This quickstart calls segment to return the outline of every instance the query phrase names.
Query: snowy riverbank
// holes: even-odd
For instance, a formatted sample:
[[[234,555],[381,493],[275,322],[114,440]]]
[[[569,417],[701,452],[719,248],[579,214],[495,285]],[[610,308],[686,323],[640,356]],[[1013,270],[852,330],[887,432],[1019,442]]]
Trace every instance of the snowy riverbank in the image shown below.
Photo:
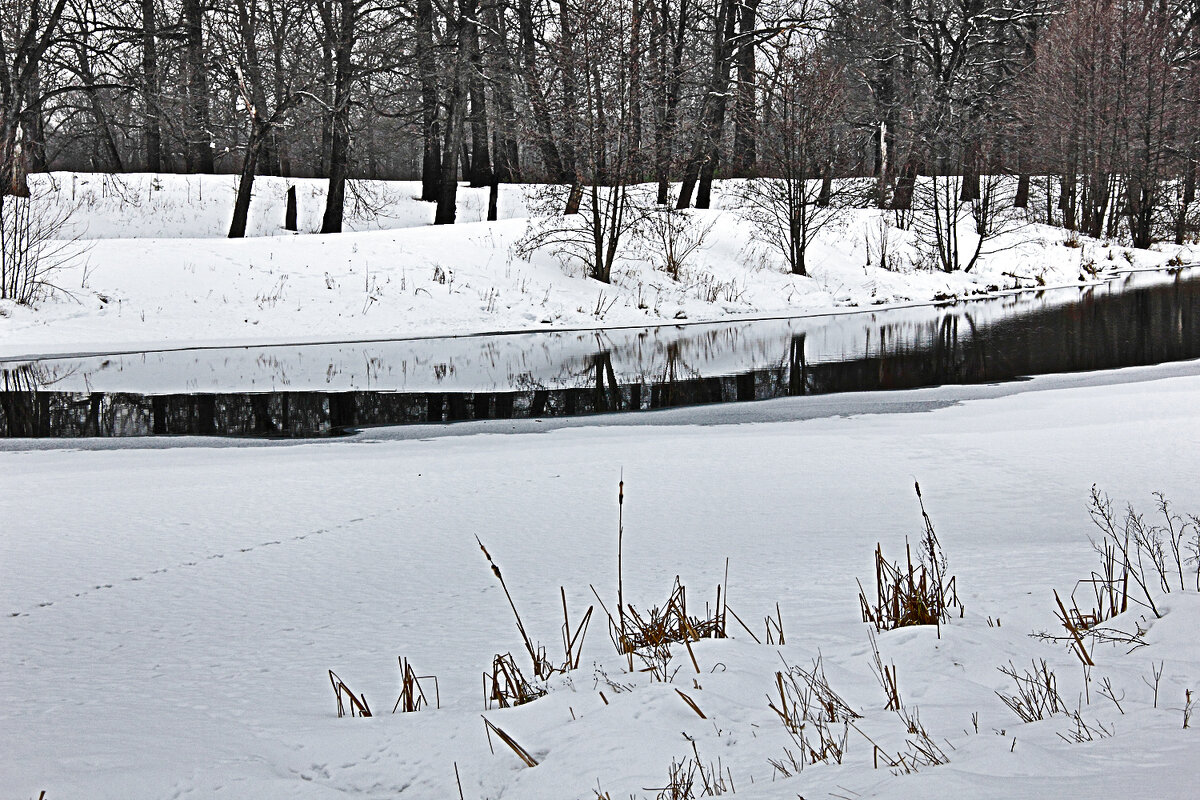
[[[465,798],[593,798],[597,786],[614,798],[655,796],[672,762],[698,752],[705,765],[719,762],[740,798],[903,797],[1192,796],[1198,721],[1183,730],[1185,691],[1200,689],[1200,603],[1194,591],[1165,596],[1161,620],[1138,608],[1122,618],[1126,628],[1141,624],[1146,646],[1096,646],[1090,679],[1068,648],[1027,635],[1055,628],[1053,589],[1065,593],[1097,566],[1086,505],[1092,482],[1150,513],[1158,489],[1182,511],[1199,511],[1200,430],[1194,408],[1200,377],[1154,368],[1068,379],[1063,388],[955,388],[956,405],[926,402],[949,390],[889,393],[886,401],[928,413],[868,414],[749,424],[592,427],[543,433],[235,448],[0,453],[0,469],[23,482],[2,497],[0,782],[14,797],[167,798],[457,797],[456,763]],[[882,658],[896,665],[900,695],[950,761],[903,776],[881,766],[865,736],[851,729],[842,763],[815,764],[786,779],[773,767],[791,741],[767,704],[781,661],[807,668],[819,653],[830,684],[862,718],[855,725],[883,747],[902,751],[907,734],[871,674],[867,627],[860,621],[855,577],[871,588],[873,547],[896,556],[921,529],[912,479],[919,479],[967,612],[941,629],[906,629],[879,636]],[[615,593],[616,480],[625,474],[625,599],[640,608],[663,602],[675,574],[682,576],[697,614],[729,566],[729,605],[763,638],[763,618],[780,606],[787,645],[757,644],[736,625],[730,639],[695,645],[699,676],[682,648],[673,685],[625,673],[595,618],[578,671],[552,680],[548,696],[520,708],[484,712],[540,762],[528,769],[493,735],[494,755],[485,736],[480,675],[504,651],[527,663],[510,611],[473,538],[479,535],[501,567],[529,632],[557,657],[563,585],[574,619],[593,601],[589,584],[610,604]],[[1096,732],[1094,742],[1069,741],[1077,725],[1063,713],[1025,725],[995,695],[1016,687],[997,667],[1027,668],[1044,658],[1068,707]],[[439,680],[442,709],[388,715],[398,690],[397,655]],[[718,416],[709,422],[746,422],[832,401],[826,397],[664,413]],[[368,697],[375,719],[336,719],[328,668]],[[702,720],[674,690],[678,687],[705,713]]]
[[[1194,252],[1169,246],[1149,253],[1084,239],[1079,247],[1064,247],[1065,231],[1031,223],[996,239],[973,272],[949,274],[918,268],[922,253],[912,232],[879,227],[889,213],[855,209],[820,235],[809,256],[811,278],[789,275],[771,251],[755,241],[728,188],[718,193],[716,210],[694,213],[694,226],[711,229],[679,281],[654,268],[652,251],[634,252],[620,263],[611,286],[588,279],[544,251],[525,261],[512,251],[526,231],[524,187],[502,187],[499,222],[485,223],[486,190],[460,190],[460,225],[432,228],[432,206],[417,201],[415,183],[364,183],[349,204],[348,233],[332,236],[282,234],[284,181],[270,177],[257,180],[248,240],[223,239],[236,183],[230,176],[56,174],[34,180],[45,204],[72,209],[71,228],[85,254],[51,278],[62,290],[33,309],[0,302],[0,357],[142,349],[188,345],[360,340],[503,330],[540,330],[787,315],[926,301],[1011,287],[1074,284],[1119,269],[1161,267],[1173,259],[1194,260]],[[322,207],[322,183],[302,180],[298,184],[301,230],[315,230]],[[877,266],[885,228],[892,270]]]

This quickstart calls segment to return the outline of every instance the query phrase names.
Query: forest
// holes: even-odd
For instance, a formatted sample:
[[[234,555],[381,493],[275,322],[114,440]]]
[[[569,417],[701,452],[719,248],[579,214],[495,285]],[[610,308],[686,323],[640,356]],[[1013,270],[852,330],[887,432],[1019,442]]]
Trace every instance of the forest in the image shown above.
[[[804,229],[826,208],[849,204],[889,209],[902,229],[916,202],[937,211],[970,203],[981,234],[996,204],[1028,209],[1040,221],[1145,249],[1158,240],[1182,244],[1196,236],[1196,181],[1200,142],[1200,3],[1192,0],[106,0],[0,0],[0,192],[27,195],[29,172],[62,171],[240,174],[229,236],[243,236],[256,174],[329,179],[320,232],[339,232],[354,179],[421,179],[421,199],[436,204],[436,224],[453,223],[459,181],[477,187],[519,183],[551,186],[557,214],[589,213],[598,231],[618,231],[640,185],[658,206],[708,208],[715,178],[778,178],[750,191],[752,204],[785,208],[803,267]],[[592,273],[605,280],[602,235]],[[932,178],[925,198],[914,198],[922,178]]]

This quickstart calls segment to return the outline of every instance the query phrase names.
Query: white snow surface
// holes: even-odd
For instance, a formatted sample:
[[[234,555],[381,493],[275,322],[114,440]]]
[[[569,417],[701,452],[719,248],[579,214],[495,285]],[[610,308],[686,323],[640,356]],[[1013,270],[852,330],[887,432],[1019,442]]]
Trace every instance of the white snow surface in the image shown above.
[[[919,267],[921,252],[913,232],[887,228],[892,269],[879,268],[880,226],[892,213],[866,209],[851,210],[819,236],[808,253],[809,278],[790,275],[777,254],[757,240],[739,209],[734,181],[717,185],[714,210],[693,212],[694,226],[712,229],[678,281],[656,267],[653,249],[632,247],[616,265],[612,285],[591,280],[547,250],[522,260],[513,248],[527,231],[529,186],[502,186],[498,222],[486,222],[487,190],[460,188],[457,225],[433,227],[433,205],[419,201],[419,183],[355,181],[347,203],[346,234],[316,235],[324,199],[324,182],[263,177],[256,180],[247,239],[225,240],[236,187],[235,176],[55,173],[31,177],[37,202],[57,211],[69,210],[75,257],[49,278],[58,289],[29,308],[0,300],[0,357],[112,352],[187,346],[346,341],[494,331],[639,326],[668,322],[785,316],[884,305],[902,305],[1005,289],[1086,283],[1120,268],[1152,268],[1196,260],[1195,247],[1139,251],[1083,238],[1080,247],[1064,247],[1065,232],[1035,223],[1018,227],[986,245],[990,252],[971,273],[948,274]],[[285,189],[297,185],[301,235],[282,231]]]
[[[1183,729],[1185,690],[1200,691],[1200,599],[1194,592],[1165,595],[1162,620],[1132,609],[1120,624],[1145,628],[1145,647],[1097,646],[1086,695],[1083,668],[1066,647],[1028,636],[1055,627],[1053,589],[1065,593],[1097,566],[1085,502],[1092,482],[1149,512],[1154,490],[1166,493],[1181,511],[1200,511],[1199,366],[1139,369],[1065,380],[1038,379],[998,394],[989,387],[891,393],[888,401],[931,412],[803,416],[837,398],[797,398],[719,408],[725,425],[685,424],[713,408],[637,416],[683,424],[597,425],[538,433],[504,433],[504,423],[453,429],[466,435],[389,439],[382,430],[347,441],[270,446],[95,450],[0,451],[0,610],[0,784],[8,798],[210,798],[457,797],[456,764],[464,798],[654,797],[673,761],[695,753],[722,767],[744,798],[896,798],[1195,797],[1200,722]],[[873,768],[872,744],[851,730],[843,763],[811,765],[795,778],[772,774],[790,740],[766,703],[782,659],[806,667],[820,654],[831,685],[863,717],[856,725],[884,748],[903,749],[905,732],[871,673],[868,634],[858,609],[856,576],[870,589],[875,544],[896,558],[921,529],[912,480],[918,479],[967,611],[941,628],[907,628],[878,636],[883,659],[896,666],[900,694],[950,759],[907,776]],[[500,566],[528,631],[557,658],[563,585],[574,620],[593,601],[590,583],[611,608],[616,594],[617,481],[623,474],[625,599],[639,608],[662,602],[678,574],[698,612],[728,568],[729,606],[759,634],[778,602],[788,644],[758,644],[736,625],[731,639],[698,642],[699,675],[681,650],[673,685],[627,673],[594,618],[579,669],[551,680],[547,696],[516,709],[485,711],[480,676],[495,654],[509,652],[529,672],[511,612],[474,539],[480,537]],[[1045,658],[1068,705],[1112,737],[1070,744],[1065,715],[1024,725],[995,695],[1014,688],[997,666],[1026,666]],[[442,709],[390,715],[398,689],[397,655],[439,680]],[[366,696],[376,717],[337,719],[326,669]],[[495,736],[491,753],[480,714],[515,738],[540,763],[527,769]],[[1146,680],[1162,664],[1157,708]],[[685,692],[707,716],[699,719],[674,690]],[[1107,678],[1120,705],[1099,695]]]

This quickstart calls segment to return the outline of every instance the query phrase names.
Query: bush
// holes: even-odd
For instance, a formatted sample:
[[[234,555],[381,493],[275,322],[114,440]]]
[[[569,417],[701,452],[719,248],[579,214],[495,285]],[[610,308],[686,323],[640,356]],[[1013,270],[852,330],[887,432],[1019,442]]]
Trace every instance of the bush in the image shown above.
[[[0,300],[10,300],[22,304],[31,304],[48,292],[59,288],[50,282],[50,277],[77,256],[76,240],[69,231],[70,210],[47,203],[49,191],[29,198],[0,195]]]

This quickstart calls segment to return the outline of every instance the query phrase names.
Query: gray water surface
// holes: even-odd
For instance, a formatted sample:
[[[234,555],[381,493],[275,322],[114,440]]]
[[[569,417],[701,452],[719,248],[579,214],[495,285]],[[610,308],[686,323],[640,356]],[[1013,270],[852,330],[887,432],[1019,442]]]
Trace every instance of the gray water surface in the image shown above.
[[[491,419],[542,419],[804,395],[1010,381],[1036,375],[1140,366],[1200,358],[1200,269],[1120,275],[1100,286],[1048,290],[942,305],[787,319],[694,325],[418,339],[383,342],[187,350],[0,362],[0,437],[95,437],[187,434],[281,437],[330,436],[367,426]]]

